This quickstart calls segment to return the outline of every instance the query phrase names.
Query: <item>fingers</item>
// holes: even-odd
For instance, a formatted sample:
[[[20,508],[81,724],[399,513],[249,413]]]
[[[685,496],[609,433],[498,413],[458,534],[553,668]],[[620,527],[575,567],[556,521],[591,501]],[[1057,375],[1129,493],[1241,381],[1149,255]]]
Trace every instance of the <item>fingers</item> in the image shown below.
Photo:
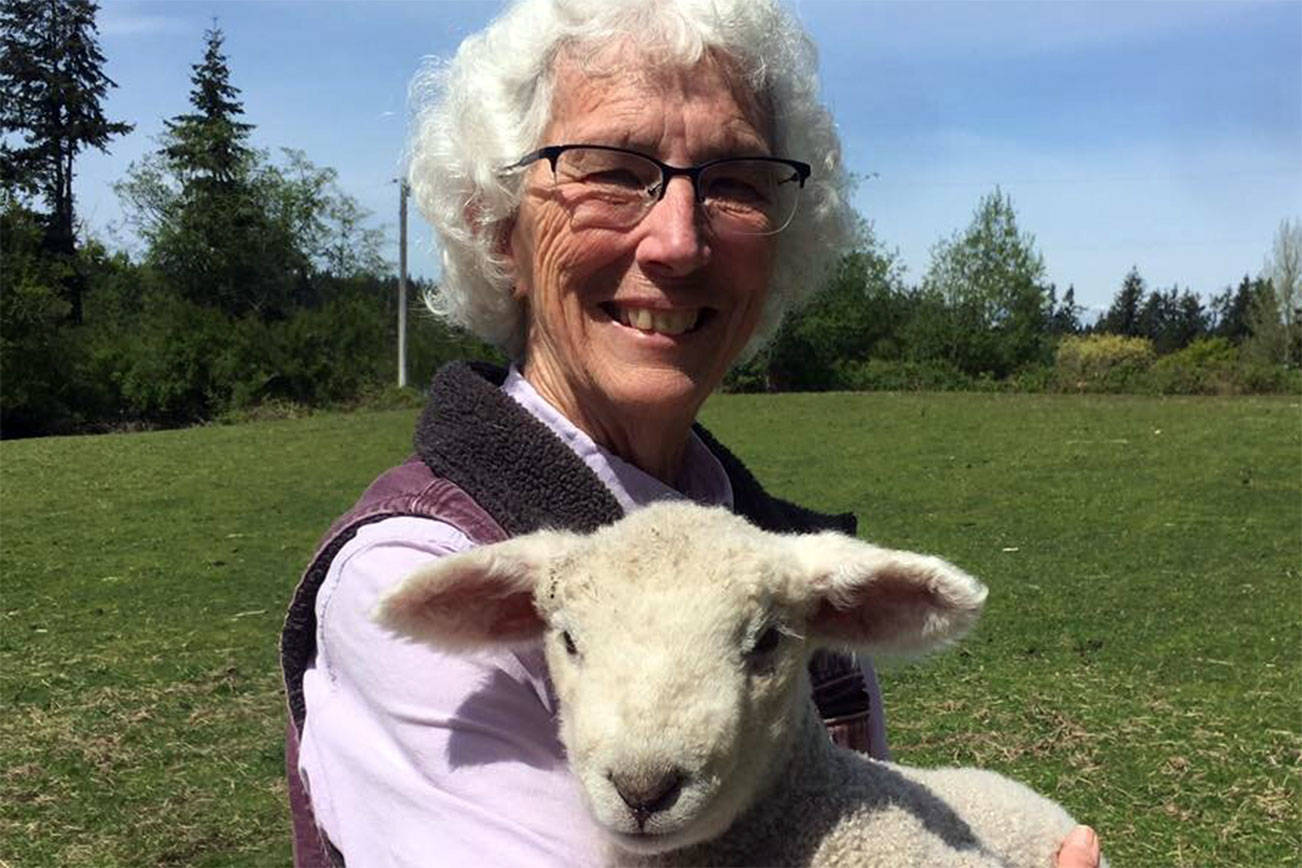
[[[1057,857],[1057,868],[1098,868],[1100,862],[1101,852],[1099,840],[1094,830],[1087,826],[1082,825],[1076,827],[1065,839]]]

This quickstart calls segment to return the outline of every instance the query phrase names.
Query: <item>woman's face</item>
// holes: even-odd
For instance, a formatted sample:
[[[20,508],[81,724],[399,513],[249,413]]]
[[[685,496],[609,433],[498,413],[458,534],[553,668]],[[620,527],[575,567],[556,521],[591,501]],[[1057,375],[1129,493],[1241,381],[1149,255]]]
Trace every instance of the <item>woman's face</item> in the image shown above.
[[[766,298],[775,243],[772,236],[715,236],[695,203],[690,179],[677,176],[640,223],[628,229],[573,228],[566,205],[554,194],[551,168],[543,159],[529,169],[524,199],[508,242],[517,292],[529,305],[525,374],[543,395],[600,442],[620,439],[619,428],[651,419],[672,423],[691,419],[751,337]],[[542,144],[598,144],[632,149],[681,167],[724,156],[769,154],[760,113],[743,91],[733,88],[718,64],[707,60],[692,70],[657,72],[636,68],[588,78],[574,62],[560,62],[551,119]]]

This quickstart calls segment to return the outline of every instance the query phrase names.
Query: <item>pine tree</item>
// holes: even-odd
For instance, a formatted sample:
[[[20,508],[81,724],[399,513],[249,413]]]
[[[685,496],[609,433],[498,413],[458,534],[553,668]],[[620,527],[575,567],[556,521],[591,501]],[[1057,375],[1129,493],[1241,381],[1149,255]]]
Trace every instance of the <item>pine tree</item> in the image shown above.
[[[1099,321],[1096,328],[1097,331],[1127,336],[1142,336],[1144,333],[1141,327],[1141,304],[1145,295],[1145,284],[1135,265],[1126,276],[1110,308]]]
[[[1082,329],[1080,321],[1080,315],[1083,309],[1075,300],[1074,285],[1069,285],[1059,305],[1056,296],[1056,287],[1051,284],[1049,288],[1049,310],[1048,329],[1051,334],[1060,335],[1079,334]]]
[[[98,7],[92,0],[0,0],[0,134],[19,133],[23,144],[16,148],[0,144],[0,182],[10,203],[26,195],[40,195],[48,209],[44,246],[53,255],[70,259],[75,252],[74,161],[79,152],[90,146],[106,152],[109,139],[129,132],[133,125],[107,120],[101,104],[109,88],[117,85],[103,73],[104,58],[98,47],[95,17]],[[83,281],[72,269],[62,284],[72,321],[81,322]]]
[[[292,305],[295,288],[308,279],[311,268],[307,253],[297,245],[292,226],[276,218],[273,187],[278,189],[278,176],[266,166],[264,157],[247,144],[253,125],[244,121],[239,89],[232,84],[223,45],[224,33],[215,26],[205,32],[204,60],[191,66],[190,112],[169,119],[157,159],[129,172],[122,188],[149,216],[140,226],[150,246],[149,259],[176,292],[195,303],[215,307],[232,316],[252,314],[268,320],[282,317]]]
[[[162,151],[183,182],[211,190],[234,187],[243,179],[252,152],[246,144],[252,125],[238,119],[244,114],[239,89],[230,83],[230,72],[222,48],[225,34],[216,26],[205,32],[206,47],[203,61],[192,66],[192,88],[189,99],[194,110],[166,121],[168,143]]]
[[[1239,345],[1248,338],[1251,333],[1250,321],[1256,298],[1261,291],[1261,280],[1254,280],[1245,274],[1237,288],[1228,287],[1212,299],[1213,318],[1216,323],[1212,331],[1215,336],[1226,338]]]

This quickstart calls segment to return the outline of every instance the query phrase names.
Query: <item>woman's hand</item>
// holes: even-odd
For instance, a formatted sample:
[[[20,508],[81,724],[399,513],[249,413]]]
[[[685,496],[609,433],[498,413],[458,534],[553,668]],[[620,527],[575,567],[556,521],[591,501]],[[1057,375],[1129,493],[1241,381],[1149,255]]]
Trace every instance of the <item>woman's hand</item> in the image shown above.
[[[1064,841],[1057,855],[1057,868],[1099,868],[1101,852],[1098,837],[1092,828],[1082,825],[1075,828]]]

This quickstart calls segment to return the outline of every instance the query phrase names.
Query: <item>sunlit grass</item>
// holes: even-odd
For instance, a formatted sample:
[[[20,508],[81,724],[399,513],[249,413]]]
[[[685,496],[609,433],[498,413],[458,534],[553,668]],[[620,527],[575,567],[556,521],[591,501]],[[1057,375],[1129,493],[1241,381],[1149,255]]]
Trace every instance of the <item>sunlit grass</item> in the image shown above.
[[[1160,399],[1003,395],[821,395],[716,397],[703,418],[773,492],[824,510],[855,510],[867,539],[944,554],[985,579],[993,590],[984,624],[962,647],[919,665],[890,667],[883,675],[893,747],[902,761],[976,763],[1002,769],[1055,796],[1100,829],[1115,865],[1274,865],[1296,860],[1302,823],[1302,414],[1294,399]],[[159,433],[0,442],[0,865],[285,865],[290,855],[280,756],[283,722],[275,649],[285,601],[318,535],[378,472],[407,455],[414,412],[346,414]]]

